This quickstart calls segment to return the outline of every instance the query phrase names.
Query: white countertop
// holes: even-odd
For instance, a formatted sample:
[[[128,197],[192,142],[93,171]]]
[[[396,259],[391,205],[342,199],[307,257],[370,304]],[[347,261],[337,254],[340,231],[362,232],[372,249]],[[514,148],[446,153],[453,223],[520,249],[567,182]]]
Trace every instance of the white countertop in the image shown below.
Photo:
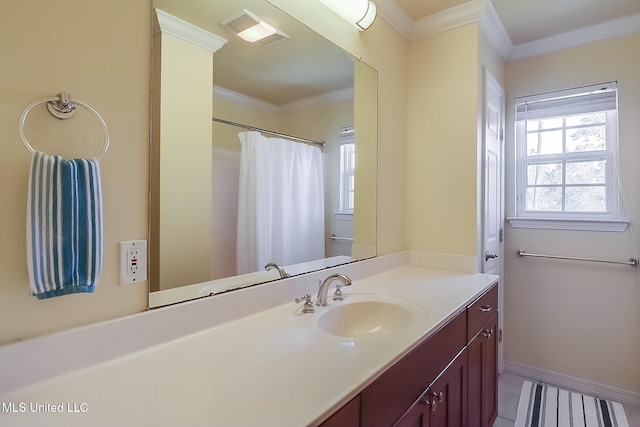
[[[458,273],[406,266],[353,282],[352,286],[343,288],[345,295],[363,293],[382,293],[410,299],[426,309],[426,319],[402,333],[387,338],[354,341],[333,336],[320,330],[315,323],[323,309],[314,314],[299,315],[300,306],[292,302],[280,305],[162,344],[1,394],[0,425],[23,426],[45,425],[84,426],[295,426],[316,425],[351,398],[489,287],[498,277],[487,275]]]

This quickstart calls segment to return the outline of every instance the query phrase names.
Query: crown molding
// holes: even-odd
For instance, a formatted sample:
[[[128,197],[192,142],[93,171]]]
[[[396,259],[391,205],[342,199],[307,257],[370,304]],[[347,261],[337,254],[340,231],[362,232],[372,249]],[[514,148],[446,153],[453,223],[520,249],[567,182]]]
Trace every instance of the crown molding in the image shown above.
[[[393,0],[376,0],[379,16],[383,19],[408,41],[413,41],[433,34],[452,29],[478,21],[488,0],[472,0],[463,4],[423,18],[415,21]]]
[[[209,32],[190,23],[161,10],[156,8],[155,10],[158,24],[162,33],[168,34],[194,45],[215,53],[227,43],[226,39]]]
[[[513,48],[513,44],[508,33],[505,28],[490,0],[487,0],[485,8],[479,19],[480,28],[494,48],[498,51],[503,60],[506,60]]]
[[[487,0],[472,0],[468,2],[420,19],[415,22],[411,31],[410,41],[416,40],[431,35],[457,28],[471,23],[478,22],[485,8]]]
[[[414,41],[424,37],[466,25],[478,21],[481,30],[487,37],[489,41],[505,61],[512,61],[543,54],[550,53],[564,49],[629,34],[640,31],[640,13],[571,31],[526,43],[513,45],[511,39],[490,0],[474,0],[413,22],[410,16],[393,0],[376,0],[380,17],[383,19],[408,41]]]
[[[233,91],[214,85],[213,88],[213,96],[222,99],[238,104],[273,114],[279,114],[279,107],[276,105]]]
[[[375,0],[376,5],[379,17],[380,17],[384,20],[393,28],[406,40],[410,39],[412,30],[414,23],[413,19],[393,0]]]
[[[640,31],[640,13],[620,18],[580,29],[559,34],[538,40],[514,46],[507,58],[508,61],[512,61],[549,53],[572,47],[591,43]]]
[[[222,99],[251,108],[260,110],[275,115],[279,115],[332,103],[338,102],[354,98],[354,88],[349,88],[315,96],[279,106],[274,104],[270,103],[214,85],[213,88],[213,96]]]
[[[348,88],[346,89],[340,90],[315,96],[281,105],[279,108],[280,114],[284,114],[328,104],[351,99],[354,99],[354,88]]]

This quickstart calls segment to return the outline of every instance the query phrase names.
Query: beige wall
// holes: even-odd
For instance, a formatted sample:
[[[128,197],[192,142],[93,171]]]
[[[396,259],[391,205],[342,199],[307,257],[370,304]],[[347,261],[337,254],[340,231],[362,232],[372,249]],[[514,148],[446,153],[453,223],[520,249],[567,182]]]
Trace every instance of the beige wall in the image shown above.
[[[479,33],[477,24],[470,24],[463,27],[430,36],[411,43],[408,58],[408,84],[411,89],[408,98],[407,243],[410,249],[429,252],[438,252],[462,255],[475,255],[477,242],[477,197],[478,175],[477,161],[478,131],[478,113]]]
[[[354,122],[356,131],[355,135],[356,157],[353,243],[351,254],[354,259],[360,259],[375,256],[377,252],[376,244],[377,240],[376,225],[377,213],[375,209],[378,186],[377,178],[378,130],[372,123],[378,124],[378,75],[367,65],[360,61],[355,63],[355,113]]]
[[[286,134],[298,136],[318,141],[324,141],[333,148],[340,145],[340,128],[346,126],[351,126],[354,122],[354,104],[353,99],[349,99],[333,103],[315,106],[314,107],[282,114],[280,117],[280,131]]]
[[[0,68],[0,211],[0,314],[0,344],[96,321],[117,317],[145,310],[147,303],[147,283],[124,286],[118,284],[118,241],[147,238],[149,111],[151,33],[151,1],[116,0],[108,2],[96,1],[65,0],[56,2],[36,1],[4,1],[0,15]],[[39,301],[28,295],[29,287],[26,264],[25,223],[27,178],[31,156],[22,145],[18,133],[18,118],[26,105],[37,99],[53,96],[63,90],[96,109],[108,124],[112,146],[101,161],[104,213],[104,258],[102,276],[94,294],[78,294]],[[46,113],[34,114],[27,120],[26,131],[36,149],[69,157],[90,157],[99,154],[102,142],[101,128],[96,121],[80,119],[82,114],[60,123]]]
[[[151,1],[134,2],[119,0],[110,2],[63,0],[55,2],[10,2],[4,5],[0,20],[3,36],[0,45],[2,63],[0,132],[3,140],[0,162],[1,236],[0,257],[2,261],[0,311],[6,321],[0,322],[0,343],[37,336],[50,332],[143,311],[147,305],[147,283],[118,286],[118,241],[147,238],[148,204],[148,171],[151,28]],[[25,219],[27,178],[30,156],[19,141],[17,122],[23,107],[36,99],[54,95],[63,90],[90,104],[102,114],[109,126],[112,146],[101,162],[102,169],[105,235],[103,273],[95,295],[79,294],[39,301],[28,295],[28,280],[25,258]],[[379,71],[380,132],[379,137],[378,249],[381,255],[405,249],[404,235],[406,140],[405,128],[406,106],[406,42],[381,19],[366,33],[360,33],[348,25],[336,20],[332,13],[301,7],[300,1],[277,1],[285,11],[303,10],[299,18],[332,40],[360,56]],[[28,123],[27,135],[46,142],[37,147],[44,151],[49,143],[52,151],[65,156],[92,156],[100,150],[100,133],[90,121],[86,126],[74,125],[69,137],[79,141],[54,141],[52,134],[38,135],[34,132],[48,116],[43,114]],[[90,138],[99,142],[86,150],[80,145]]]
[[[213,115],[217,118],[247,125],[259,128],[279,131],[280,119],[276,112],[271,112],[249,107],[245,105],[214,96],[213,101]],[[237,151],[240,151],[241,146],[238,134],[244,129],[237,127],[217,122],[213,122],[213,144],[215,147]]]
[[[152,147],[160,150],[159,159],[160,191],[152,195],[152,206],[159,204],[160,233],[151,235],[154,246],[159,243],[158,277],[151,277],[152,287],[157,283],[159,290],[169,289],[187,284],[203,282],[210,279],[210,262],[212,250],[211,220],[212,214],[212,148],[211,144],[212,124],[212,107],[211,90],[213,83],[213,69],[212,52],[168,34],[162,34],[161,75],[160,132]]]
[[[516,257],[517,248],[531,252],[621,260],[626,260],[636,254],[633,241],[640,241],[639,229],[635,227],[624,232],[592,232],[513,229],[507,225],[505,248],[505,356],[507,360],[561,373],[634,392],[640,392],[640,288],[638,272],[632,267]],[[506,160],[514,159],[513,122],[513,103],[515,97],[614,80],[619,82],[619,121],[620,181],[632,226],[640,220],[640,84],[640,32],[630,35],[527,59],[511,62],[506,64],[507,125]],[[507,216],[515,214],[513,162],[507,161]]]

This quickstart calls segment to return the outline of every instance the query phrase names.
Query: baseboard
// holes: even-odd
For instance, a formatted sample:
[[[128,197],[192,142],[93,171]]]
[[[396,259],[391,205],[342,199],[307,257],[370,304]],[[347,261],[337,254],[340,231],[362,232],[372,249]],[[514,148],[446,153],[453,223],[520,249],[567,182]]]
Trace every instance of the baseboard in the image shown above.
[[[505,361],[504,364],[505,371],[533,380],[555,385],[564,388],[577,391],[586,394],[618,402],[624,404],[636,406],[640,407],[640,393],[632,392],[570,376],[510,361]]]

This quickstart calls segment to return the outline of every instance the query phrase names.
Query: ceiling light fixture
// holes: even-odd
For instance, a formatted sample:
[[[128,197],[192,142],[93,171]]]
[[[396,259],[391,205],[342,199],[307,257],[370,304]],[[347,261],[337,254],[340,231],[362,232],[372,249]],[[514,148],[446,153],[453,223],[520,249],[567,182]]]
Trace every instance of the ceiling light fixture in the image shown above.
[[[376,4],[369,0],[318,0],[344,19],[355,26],[361,31],[365,30],[371,26],[375,19],[377,14]]]
[[[244,9],[221,22],[221,24],[225,26],[234,32],[245,41],[259,44],[263,46],[267,46],[289,38],[289,36],[266,22],[248,10]]]
[[[242,31],[236,34],[244,40],[252,43],[272,35],[276,33],[276,29],[274,27],[263,21],[260,21],[259,23]]]

